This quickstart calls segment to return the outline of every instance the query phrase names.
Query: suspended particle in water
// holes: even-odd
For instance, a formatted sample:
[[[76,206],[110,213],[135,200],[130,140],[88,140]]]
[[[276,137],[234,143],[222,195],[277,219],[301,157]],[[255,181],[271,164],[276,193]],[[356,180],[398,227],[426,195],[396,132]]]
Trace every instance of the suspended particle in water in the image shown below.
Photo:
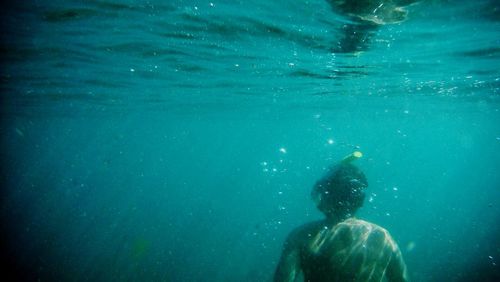
[[[490,260],[492,265],[495,266],[496,266],[496,262],[494,260],[493,256],[489,255],[488,257]]]
[[[416,244],[414,241],[410,241],[407,245],[406,247],[406,251],[409,252],[413,250],[415,248]]]
[[[18,128],[15,128],[16,133],[21,137],[24,137],[24,135],[23,131]]]
[[[287,150],[283,147],[279,149],[280,152],[284,154],[288,153],[287,152]]]
[[[328,138],[327,143],[330,145],[334,144],[334,140],[333,139],[329,139]]]

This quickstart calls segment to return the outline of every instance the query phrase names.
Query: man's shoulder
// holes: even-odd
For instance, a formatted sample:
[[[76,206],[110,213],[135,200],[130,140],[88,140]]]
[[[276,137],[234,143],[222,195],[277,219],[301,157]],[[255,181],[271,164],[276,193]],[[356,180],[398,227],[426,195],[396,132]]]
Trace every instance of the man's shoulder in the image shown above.
[[[380,241],[386,247],[390,247],[394,251],[399,250],[396,243],[388,231],[384,228],[374,223],[367,221],[354,218],[350,218],[338,224],[337,228],[344,228],[349,229],[350,233],[359,237],[363,237],[377,241]]]
[[[352,229],[365,229],[368,231],[379,231],[388,234],[390,233],[384,228],[374,223],[367,221],[359,219],[352,217],[354,218],[349,218],[336,224],[333,228],[342,228],[348,227]],[[328,229],[332,228],[325,220],[318,220],[311,222],[307,223],[295,228],[289,235],[289,237],[300,237],[317,232],[321,229]]]
[[[384,228],[374,223],[367,221],[354,218],[350,218],[345,220],[338,224],[334,228],[338,230],[347,229],[356,234],[366,234],[377,235],[386,239],[386,240],[393,241],[393,240],[389,232]]]
[[[314,231],[321,228],[325,225],[324,220],[316,220],[318,221],[309,222],[297,227],[292,231],[290,235],[295,235],[307,233]]]
[[[371,230],[377,230],[382,231],[386,233],[388,233],[388,231],[384,228],[374,223],[367,221],[355,218],[350,218],[343,221],[338,224],[340,226],[342,225],[354,227],[362,227]]]
[[[325,224],[324,220],[317,220],[319,221],[315,221],[307,223],[295,228],[288,236],[287,241],[289,243],[294,243],[303,242],[303,240],[312,236],[316,233],[317,233],[319,229],[324,228]]]

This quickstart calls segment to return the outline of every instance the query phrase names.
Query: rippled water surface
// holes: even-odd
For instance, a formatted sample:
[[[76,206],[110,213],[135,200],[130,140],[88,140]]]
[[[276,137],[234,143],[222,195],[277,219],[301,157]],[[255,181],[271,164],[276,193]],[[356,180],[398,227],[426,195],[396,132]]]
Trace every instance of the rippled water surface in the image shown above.
[[[2,4],[1,19],[1,176],[2,262],[19,280],[42,281],[271,281],[287,233],[302,224],[322,217],[310,199],[310,189],[327,167],[354,150],[361,150],[365,156],[356,164],[366,173],[369,183],[366,203],[357,216],[386,227],[400,245],[413,281],[494,281],[499,279],[500,193],[500,5],[497,1],[423,1],[407,6],[407,20],[380,25],[368,24],[325,0],[299,1],[100,1],[41,1]]]

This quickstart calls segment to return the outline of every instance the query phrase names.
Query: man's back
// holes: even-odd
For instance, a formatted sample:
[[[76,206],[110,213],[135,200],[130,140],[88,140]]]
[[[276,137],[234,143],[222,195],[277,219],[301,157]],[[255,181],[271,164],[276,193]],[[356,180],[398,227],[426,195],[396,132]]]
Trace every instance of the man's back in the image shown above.
[[[275,277],[275,281],[295,281],[302,273],[305,281],[407,281],[406,269],[398,246],[386,230],[374,224],[361,220],[350,218],[330,227],[325,221],[309,224],[301,227],[293,232],[288,239]]]

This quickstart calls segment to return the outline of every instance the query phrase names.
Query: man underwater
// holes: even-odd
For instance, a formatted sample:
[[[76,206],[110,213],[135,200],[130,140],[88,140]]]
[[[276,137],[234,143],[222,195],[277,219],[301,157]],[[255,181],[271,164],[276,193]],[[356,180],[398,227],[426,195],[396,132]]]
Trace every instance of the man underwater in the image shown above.
[[[315,184],[312,193],[312,197],[320,211],[327,217],[323,220],[304,225],[294,230],[288,237],[284,245],[284,249],[274,277],[274,281],[343,281],[408,281],[406,267],[397,244],[385,229],[372,223],[354,218],[354,213],[362,206],[365,196],[364,190],[368,185],[365,175],[355,166],[349,162],[362,156],[360,152],[354,152],[337,165],[329,169],[326,175]]]

